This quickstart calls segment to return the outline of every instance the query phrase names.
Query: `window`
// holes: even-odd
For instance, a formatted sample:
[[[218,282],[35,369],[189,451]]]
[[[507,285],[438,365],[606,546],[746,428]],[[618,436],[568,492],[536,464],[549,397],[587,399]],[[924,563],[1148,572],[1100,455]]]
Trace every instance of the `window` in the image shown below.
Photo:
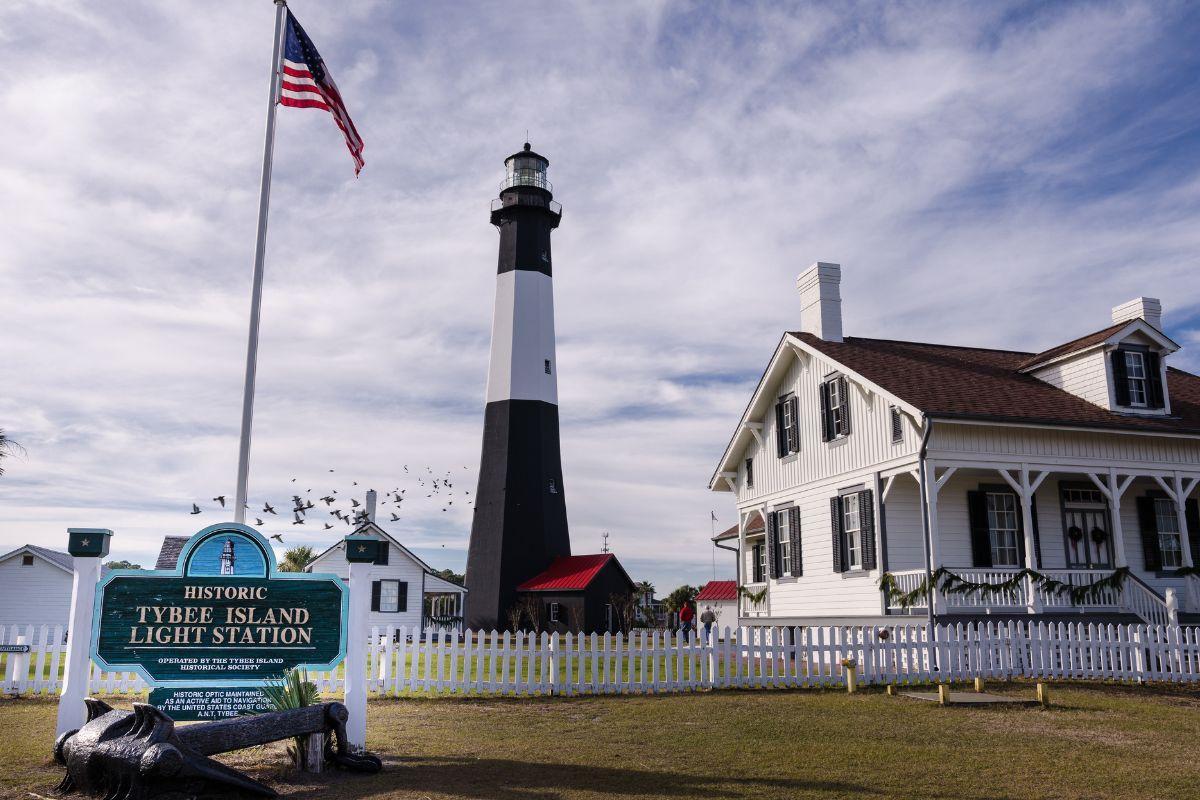
[[[790,527],[791,509],[784,509],[775,512],[778,551],[777,549],[778,572],[779,576],[788,576],[792,574],[791,554],[791,532]]]
[[[751,551],[751,564],[753,580],[754,583],[763,583],[766,581],[767,567],[767,557],[765,544],[761,542],[753,545]]]
[[[393,613],[399,611],[400,593],[400,582],[395,580],[380,580],[379,611]]]
[[[823,422],[823,440],[828,441],[842,438],[848,435],[850,431],[850,417],[848,383],[847,379],[843,376],[837,376],[821,383],[820,394]]]
[[[24,555],[22,558],[22,566],[33,566],[34,562],[34,557],[31,555]]]
[[[844,555],[846,570],[862,569],[862,543],[858,493],[842,496],[842,532],[844,540]]]
[[[745,484],[746,488],[752,488],[754,484],[753,462],[753,458],[747,458],[745,461]]]
[[[560,614],[560,604],[556,602],[551,602],[549,605],[549,621],[558,623]]]
[[[544,364],[544,368],[545,374],[550,375],[551,373],[551,362],[549,359],[545,359]]]
[[[1155,516],[1157,527],[1159,550],[1161,558],[1161,568],[1177,568],[1183,566],[1181,542],[1181,537],[1175,505],[1171,500],[1164,498],[1155,498],[1154,503]]]
[[[901,443],[903,440],[903,421],[900,409],[895,406],[890,407],[891,439],[892,443]]]
[[[547,489],[549,494],[557,494],[557,488],[555,479],[549,479]]]
[[[986,496],[989,533],[992,565],[998,567],[1021,566],[1018,539],[1020,535],[1016,497],[1013,493],[988,492]]]
[[[799,451],[798,400],[794,395],[789,395],[782,398],[776,406],[777,449],[779,457],[784,457]]]
[[[1125,351],[1124,354],[1127,378],[1129,389],[1129,406],[1144,407],[1148,405],[1147,381],[1147,374],[1144,354],[1137,351]]]

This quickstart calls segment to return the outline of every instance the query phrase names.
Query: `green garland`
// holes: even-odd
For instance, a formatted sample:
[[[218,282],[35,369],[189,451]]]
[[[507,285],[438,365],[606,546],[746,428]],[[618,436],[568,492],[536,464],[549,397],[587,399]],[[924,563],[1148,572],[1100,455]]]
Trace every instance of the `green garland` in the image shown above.
[[[1019,570],[1000,583],[970,581],[952,572],[943,566],[927,577],[915,588],[907,592],[901,592],[893,575],[885,573],[879,578],[879,587],[886,595],[890,605],[906,609],[923,602],[929,595],[932,588],[946,594],[959,595],[978,594],[986,597],[1016,590],[1028,577],[1044,592],[1060,596],[1068,594],[1073,604],[1087,604],[1109,590],[1120,590],[1130,573],[1128,566],[1119,568],[1109,575],[1088,584],[1077,586],[1068,584],[1028,568]],[[1197,574],[1194,567],[1191,574]]]
[[[765,586],[757,592],[753,592],[744,586],[738,586],[738,593],[745,597],[755,604],[760,603],[765,599],[769,588]]]
[[[1193,576],[1200,577],[1200,565],[1194,565],[1190,567],[1180,567],[1173,573],[1173,577],[1180,577]]]

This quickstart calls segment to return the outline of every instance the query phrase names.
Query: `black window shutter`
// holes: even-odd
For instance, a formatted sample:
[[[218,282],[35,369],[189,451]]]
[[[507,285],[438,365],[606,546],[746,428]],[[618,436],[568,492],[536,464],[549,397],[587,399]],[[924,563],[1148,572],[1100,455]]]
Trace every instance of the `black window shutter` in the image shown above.
[[[381,581],[372,581],[371,596],[371,610],[377,613],[380,609]]]
[[[1130,406],[1130,397],[1125,350],[1117,349],[1111,353],[1111,362],[1114,384],[1114,392],[1117,405],[1122,406]]]
[[[792,426],[788,432],[788,439],[787,443],[789,452],[798,452],[800,448],[799,439],[799,416],[798,399],[793,396],[787,400],[789,406],[792,422]]]
[[[775,406],[776,424],[777,456],[782,457],[787,456],[787,443],[786,432],[784,428],[784,420],[783,401]]]
[[[841,497],[834,497],[830,499],[832,535],[832,552],[833,568],[835,572],[840,573],[845,571],[842,542],[842,528]]]
[[[1155,501],[1154,497],[1136,497],[1138,517],[1143,547],[1144,568],[1148,571],[1161,569],[1161,553],[1159,548]]]
[[[1164,396],[1164,391],[1160,366],[1160,355],[1155,352],[1147,352],[1144,357],[1147,376],[1147,404],[1149,408],[1160,409],[1165,407]]]
[[[859,503],[860,533],[862,544],[862,555],[863,569],[868,571],[876,568],[877,564],[875,536],[873,490],[868,489],[858,492]]]
[[[398,583],[398,599],[397,612],[407,612],[408,590],[408,583],[403,581]]]
[[[776,578],[780,577],[779,570],[778,547],[778,529],[776,513],[770,510],[767,514],[767,541],[766,541],[768,564],[768,576],[772,578]]]
[[[1200,566],[1200,502],[1196,499],[1188,499],[1185,504],[1185,516],[1193,565]]]
[[[849,435],[851,431],[851,421],[850,402],[848,386],[848,380],[844,375],[838,379],[839,383],[840,411],[842,416],[841,435]]]
[[[378,565],[388,565],[389,561],[389,552],[390,548],[389,543],[385,540],[381,540],[379,548],[377,558],[375,562]]]
[[[973,559],[973,566],[977,568],[988,568],[992,567],[990,534],[989,530],[986,492],[975,490],[967,492],[967,500]],[[935,569],[940,565],[935,565]]]
[[[819,395],[822,425],[822,440],[826,442],[830,441],[833,437],[829,390],[829,382],[824,382],[819,385]]]
[[[790,553],[791,569],[791,575],[799,577],[803,574],[800,522],[799,508],[794,507],[789,510]]]

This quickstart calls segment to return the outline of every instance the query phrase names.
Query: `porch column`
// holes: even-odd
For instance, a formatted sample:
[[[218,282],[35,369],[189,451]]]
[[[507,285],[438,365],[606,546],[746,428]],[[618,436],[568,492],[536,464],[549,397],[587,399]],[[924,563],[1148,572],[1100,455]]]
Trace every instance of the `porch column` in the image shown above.
[[[1037,562],[1033,530],[1032,499],[1037,489],[1048,475],[1050,471],[1044,471],[1031,481],[1028,464],[1021,464],[1019,474],[1015,477],[1006,469],[998,469],[999,473],[1018,495],[1021,505],[1025,553],[1025,569],[1036,570],[1041,566]],[[1031,576],[1026,576],[1025,585],[1027,608],[1030,614],[1040,613],[1043,608],[1041,600],[1037,593],[1035,585]]]
[[[1200,481],[1200,477],[1184,478],[1179,471],[1173,471],[1170,485],[1160,476],[1155,476],[1155,480],[1174,502],[1178,527],[1180,534],[1181,558],[1184,567],[1194,567],[1194,562],[1191,554],[1190,537],[1192,533],[1188,529],[1186,515],[1186,500]],[[1185,581],[1188,590],[1187,595],[1188,604],[1191,609],[1200,608],[1200,582],[1193,576],[1186,576]]]
[[[935,572],[943,565],[941,560],[940,533],[938,518],[938,498],[940,491],[953,474],[957,471],[957,467],[947,467],[939,479],[936,474],[937,465],[927,462],[926,474],[927,478],[925,486],[927,499],[930,557],[930,572]],[[936,590],[932,592],[933,598],[933,612],[938,615],[945,612],[945,602],[941,593]]]
[[[762,519],[764,527],[764,547],[769,547],[769,537],[767,533],[769,526],[768,520],[769,508],[767,503],[764,501],[758,509]],[[772,577],[769,573],[764,576],[764,584],[768,587],[765,599],[765,611],[768,618],[771,616],[772,610],[770,584]],[[768,565],[775,555],[773,554],[768,556]]]
[[[738,588],[747,585],[745,560],[747,555],[745,530],[746,526],[746,514],[739,508],[738,513],[738,538],[739,542],[736,574]],[[740,618],[744,613],[744,597],[739,589],[737,598],[738,620],[734,627],[740,625]]]
[[[1090,479],[1107,499],[1110,507],[1114,563],[1117,569],[1128,566],[1121,516],[1121,500],[1123,495],[1135,478],[1135,475],[1128,475],[1124,481],[1120,481],[1115,468],[1110,467],[1103,481],[1098,473],[1088,473]]]

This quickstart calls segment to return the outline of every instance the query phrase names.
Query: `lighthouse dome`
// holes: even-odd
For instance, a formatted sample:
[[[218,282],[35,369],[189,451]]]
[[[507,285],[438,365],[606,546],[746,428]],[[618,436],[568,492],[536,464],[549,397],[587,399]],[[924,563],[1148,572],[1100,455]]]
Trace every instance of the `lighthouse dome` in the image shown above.
[[[546,176],[549,163],[548,159],[531,150],[531,144],[526,142],[522,151],[516,153],[510,156],[505,160],[506,173],[505,179],[501,187],[501,191],[510,188],[527,186],[543,189],[552,193],[552,186]]]

